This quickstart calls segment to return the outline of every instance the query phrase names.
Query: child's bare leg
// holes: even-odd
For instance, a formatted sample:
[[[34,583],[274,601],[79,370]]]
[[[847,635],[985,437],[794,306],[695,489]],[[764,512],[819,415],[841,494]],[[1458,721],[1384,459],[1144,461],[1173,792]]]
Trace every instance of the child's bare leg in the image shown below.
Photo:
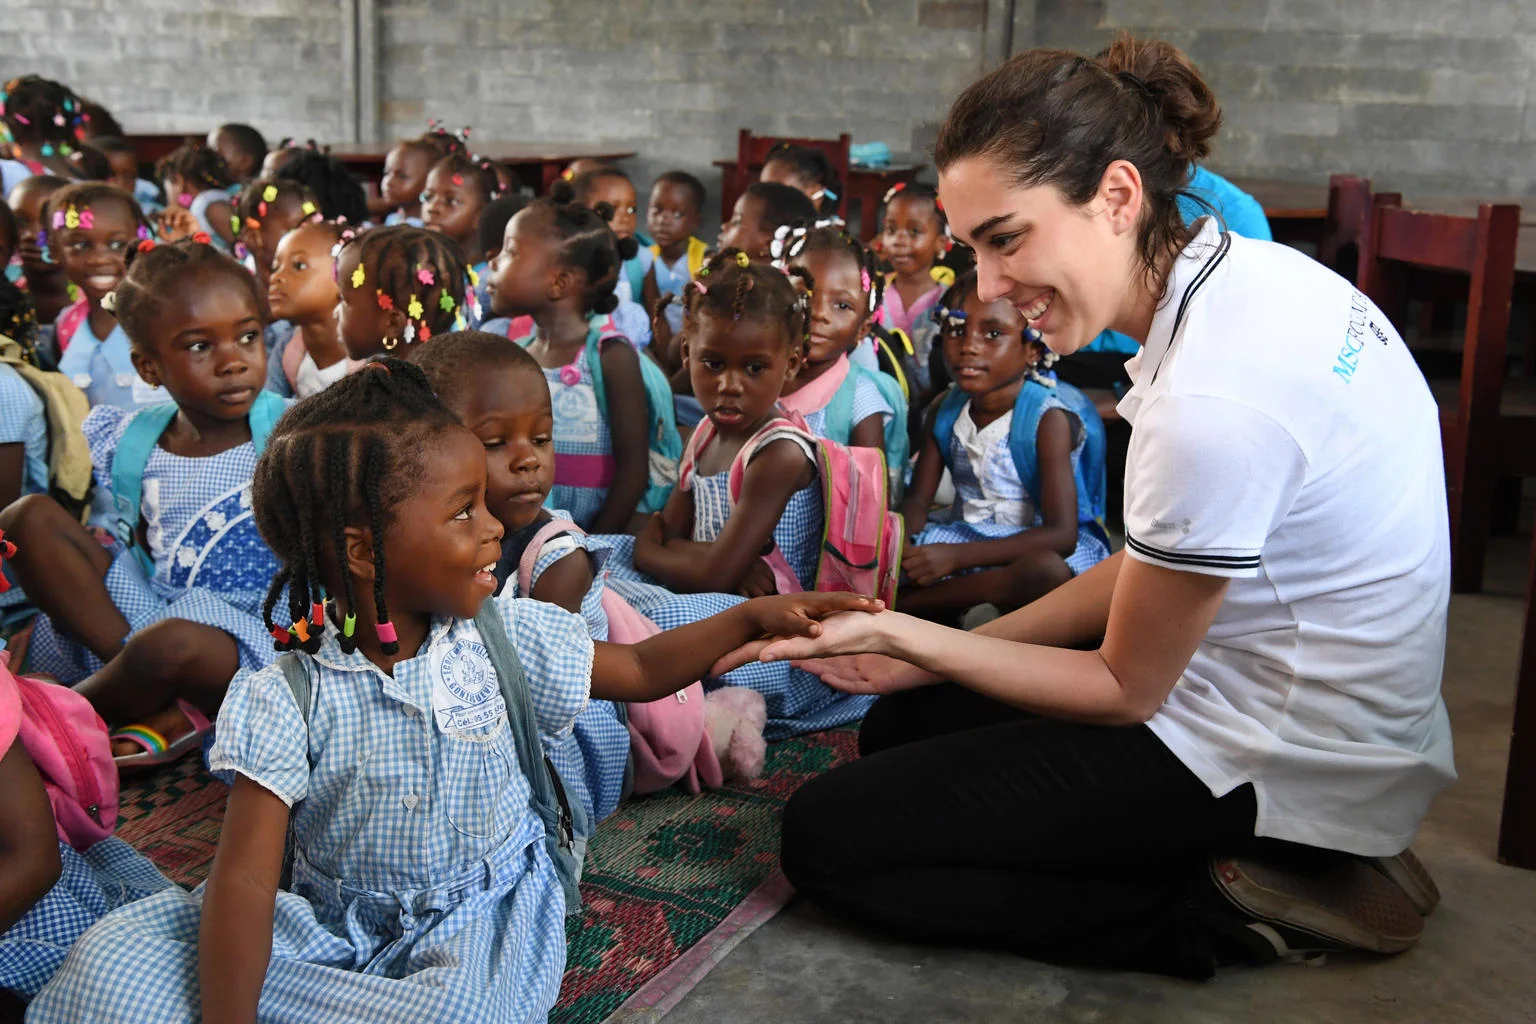
[[[104,579],[114,557],[81,524],[47,495],[29,495],[8,506],[0,515],[0,528],[16,546],[17,554],[7,562],[32,604],[49,616],[55,626],[87,647],[100,659],[108,662],[117,654],[130,627],[106,590]]]
[[[232,677],[239,668],[239,649],[233,638],[222,630],[186,620],[166,619],[135,634],[103,668],[74,686],[112,728],[136,723],[149,726],[171,741],[192,729],[192,725],[175,705],[176,699],[184,699],[212,717],[216,714]],[[135,753],[137,748],[129,743],[113,754]]]
[[[955,576],[926,587],[907,587],[900,590],[897,607],[904,612],[926,618],[948,618],[958,615],[968,608],[981,603],[991,603],[1006,611],[1028,604],[1071,579],[1072,571],[1061,557],[1053,553],[1040,553],[1019,559],[1007,565],[965,575]]]

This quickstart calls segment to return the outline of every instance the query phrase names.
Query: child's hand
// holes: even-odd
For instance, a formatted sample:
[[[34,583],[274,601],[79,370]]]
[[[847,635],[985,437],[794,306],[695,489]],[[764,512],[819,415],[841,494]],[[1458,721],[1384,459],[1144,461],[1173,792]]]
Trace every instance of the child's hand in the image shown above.
[[[756,559],[749,569],[738,590],[739,595],[749,598],[754,598],[777,595],[777,583],[773,571],[763,559]]]
[[[810,592],[759,598],[742,605],[740,609],[749,616],[752,628],[763,638],[744,645],[719,659],[711,669],[710,675],[719,676],[734,668],[757,660],[763,649],[772,644],[795,638],[818,638],[822,632],[821,619],[844,612],[876,613],[884,610],[884,603],[880,600],[850,593],[824,593]]]
[[[191,236],[199,230],[196,218],[190,211],[173,203],[156,216],[158,232],[163,242],[172,243]]]
[[[930,544],[918,546],[909,545],[903,557],[902,569],[917,586],[929,586],[954,574],[960,567],[956,544]]]

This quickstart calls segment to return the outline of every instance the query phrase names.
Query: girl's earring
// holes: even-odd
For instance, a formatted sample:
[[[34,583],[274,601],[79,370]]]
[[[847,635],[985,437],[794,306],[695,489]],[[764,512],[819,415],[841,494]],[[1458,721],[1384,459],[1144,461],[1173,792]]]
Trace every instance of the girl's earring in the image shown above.
[[[381,341],[383,348],[387,351],[393,351],[399,343],[399,338],[386,335]]]

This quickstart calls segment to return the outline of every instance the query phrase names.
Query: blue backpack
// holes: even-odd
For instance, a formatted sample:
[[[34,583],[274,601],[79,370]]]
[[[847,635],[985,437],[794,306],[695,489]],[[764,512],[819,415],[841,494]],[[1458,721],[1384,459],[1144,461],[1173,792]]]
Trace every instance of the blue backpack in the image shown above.
[[[649,455],[648,486],[635,511],[642,513],[652,513],[663,510],[677,480],[677,467],[684,448],[677,429],[675,409],[671,387],[664,372],[654,361],[637,352],[647,401],[648,419],[647,431]],[[585,345],[586,365],[592,377],[600,415],[608,422],[608,406],[601,362],[600,346],[603,341],[618,339],[629,345],[628,339],[614,328],[611,318],[604,316],[589,317],[589,328]],[[534,339],[534,333],[515,341],[526,349]]]
[[[896,484],[905,479],[909,450],[908,423],[908,399],[899,381],[885,372],[877,371],[873,372],[858,366],[851,366],[846,379],[834,394],[825,411],[825,428],[829,439],[845,445],[849,443],[852,427],[853,402],[860,377],[872,380],[894,413],[884,427],[884,446],[889,471]]]
[[[133,414],[120,437],[111,465],[111,490],[117,517],[115,534],[132,552],[147,576],[154,576],[155,568],[151,556],[138,542],[143,475],[151,454],[179,409],[174,402],[146,407]],[[281,396],[262,390],[257,396],[248,414],[253,446],[259,457],[275,424],[289,405]]]
[[[1076,417],[1085,435],[1082,450],[1073,467],[1077,496],[1079,525],[1094,528],[1108,545],[1108,537],[1104,525],[1106,482],[1105,460],[1107,443],[1102,421],[1092,403],[1082,392],[1067,383],[1058,381],[1054,388],[1027,378],[1016,400],[1009,436],[1009,449],[1021,480],[1037,502],[1040,497],[1039,469],[1035,441],[1040,419],[1050,407],[1049,400],[1054,397]],[[933,431],[941,452],[947,459],[958,417],[969,397],[953,385],[941,399],[934,421]]]
[[[581,899],[578,885],[591,828],[581,802],[568,800],[564,783],[542,745],[528,685],[516,651],[493,600],[486,601],[474,619],[500,686],[520,766],[530,784],[532,808],[543,821],[546,847],[564,890],[567,916],[580,913]],[[306,657],[297,652],[283,653],[276,660],[307,726],[315,700]],[[292,824],[285,853],[284,886],[292,854]]]

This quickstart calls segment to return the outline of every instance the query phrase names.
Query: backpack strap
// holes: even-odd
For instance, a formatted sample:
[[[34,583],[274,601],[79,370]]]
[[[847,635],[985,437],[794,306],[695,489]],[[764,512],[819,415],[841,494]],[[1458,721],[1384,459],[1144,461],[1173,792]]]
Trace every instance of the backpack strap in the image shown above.
[[[533,808],[543,821],[547,848],[565,890],[567,915],[578,913],[581,905],[578,883],[581,866],[582,844],[577,841],[578,827],[555,769],[544,751],[525,674],[494,599],[482,605],[475,622],[499,681],[518,757],[532,790]]]
[[[518,593],[524,597],[530,597],[533,580],[533,572],[543,548],[547,542],[563,534],[574,534],[585,537],[585,532],[572,521],[560,519],[552,519],[538,530],[528,542],[519,561],[518,574]]]
[[[653,361],[637,352],[647,404],[648,421],[647,430],[649,458],[647,489],[637,507],[638,512],[654,512],[663,509],[677,479],[677,461],[682,453],[683,446],[676,424],[676,415],[671,388],[664,372]],[[611,316],[591,317],[584,355],[591,376],[600,415],[608,422],[608,406],[601,357],[601,348],[607,342],[618,340],[630,345],[628,337],[618,330]]]
[[[781,415],[765,424],[738,452],[729,469],[728,488],[732,503],[738,502],[744,483],[745,470],[750,461],[762,448],[776,440],[792,437],[797,437],[809,444],[814,454],[820,440],[805,427],[804,422],[797,417],[793,419]],[[813,465],[819,467],[815,455],[811,454],[810,459]]]
[[[1036,439],[1039,421],[1049,399],[1053,397],[1051,389],[1027,378],[1016,399],[1009,435],[1009,448],[1020,479],[1037,505],[1041,500],[1038,458]]]
[[[267,442],[276,424],[288,407],[288,403],[280,396],[268,391],[264,390],[259,392],[248,413],[248,422],[251,430],[253,447],[258,457],[263,453]]]
[[[860,371],[858,367],[850,365],[847,374],[825,407],[824,425],[829,439],[844,444],[849,443],[852,427],[852,414]]]
[[[941,458],[947,463],[957,420],[967,401],[967,396],[952,384],[940,399],[933,425],[933,433],[940,450]]]
[[[312,705],[312,687],[307,665],[297,651],[289,651],[278,656],[274,662],[281,671],[291,691],[304,723],[308,726]]]
[[[705,258],[708,251],[708,244],[700,238],[690,237],[687,250],[687,259],[690,279],[698,279],[705,262]]]
[[[117,515],[116,538],[130,549],[147,576],[154,576],[154,565],[149,553],[138,543],[137,530],[140,520],[143,475],[151,453],[177,413],[178,407],[173,403],[164,403],[142,409],[131,416],[120,437],[113,457],[110,474],[112,497]]]

